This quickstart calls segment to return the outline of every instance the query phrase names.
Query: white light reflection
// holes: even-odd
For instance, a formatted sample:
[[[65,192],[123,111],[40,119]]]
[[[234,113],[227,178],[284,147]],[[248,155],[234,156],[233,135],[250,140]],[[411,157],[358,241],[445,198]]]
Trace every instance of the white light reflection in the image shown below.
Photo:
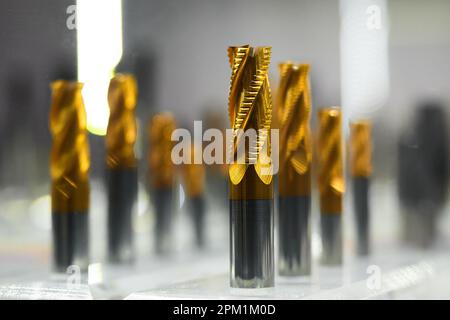
[[[87,116],[87,129],[92,133],[98,135],[105,135],[109,116],[109,109],[107,99],[107,94],[110,78],[113,76],[115,68],[120,61],[123,53],[122,28],[122,0],[77,0],[77,36],[78,80],[84,83],[83,94]]]
[[[90,285],[94,285],[103,283],[104,279],[103,266],[101,263],[90,263],[88,267],[88,284]]]
[[[346,121],[353,118],[368,117],[373,112],[384,106],[388,98],[389,92],[388,45],[388,13],[386,0],[340,0],[341,28],[341,86],[342,104]]]
[[[37,198],[31,202],[29,209],[30,217],[34,224],[41,229],[46,230],[51,230],[51,214],[50,216],[51,208],[51,198],[48,194]]]

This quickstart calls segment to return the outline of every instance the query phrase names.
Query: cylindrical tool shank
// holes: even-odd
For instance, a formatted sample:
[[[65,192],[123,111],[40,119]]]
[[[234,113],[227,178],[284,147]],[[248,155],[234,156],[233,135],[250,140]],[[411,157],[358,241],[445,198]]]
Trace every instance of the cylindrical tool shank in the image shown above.
[[[231,272],[231,286],[239,288],[257,288],[270,287],[274,285],[273,246],[273,227],[272,200],[230,200],[230,220],[231,258],[230,262]]]
[[[310,196],[299,196],[297,197],[279,197],[278,228],[279,250],[279,264],[278,266],[280,275],[285,276],[298,276],[309,275],[311,272],[311,230],[310,207]]]
[[[53,241],[54,269],[58,272],[66,272],[68,267],[74,265],[79,267],[82,271],[86,271],[89,263],[88,244],[88,214],[84,212],[64,212],[66,213],[52,212],[52,219]]]
[[[339,214],[334,214],[326,213],[322,212],[321,217],[321,225],[322,247],[322,263],[325,265],[338,265],[342,264],[343,253],[342,242],[342,216]]]
[[[189,204],[191,216],[193,223],[195,234],[195,239],[197,247],[201,248],[204,247],[205,241],[205,202],[203,196],[198,196],[193,198],[189,199]]]
[[[157,189],[153,190],[154,197],[155,213],[156,213],[155,220],[155,248],[157,253],[160,254],[166,253],[170,251],[171,243],[171,229],[173,214],[172,202],[173,192],[172,188],[165,188],[161,189]]]
[[[354,200],[355,216],[356,220],[357,240],[357,253],[360,255],[368,255],[370,252],[370,222],[368,196],[369,190],[369,186],[370,182],[368,178],[358,178],[353,178]]]
[[[137,168],[124,168],[122,169],[107,170],[108,188],[108,231],[109,261],[115,263],[128,263],[134,260],[133,230],[132,226],[133,218],[137,200]]]

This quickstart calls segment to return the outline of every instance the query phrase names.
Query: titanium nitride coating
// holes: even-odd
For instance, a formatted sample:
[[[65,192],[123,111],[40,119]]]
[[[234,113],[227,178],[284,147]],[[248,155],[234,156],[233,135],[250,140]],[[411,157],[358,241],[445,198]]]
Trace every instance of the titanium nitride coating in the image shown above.
[[[278,123],[280,130],[280,164],[278,185],[279,189],[278,232],[279,245],[278,260],[279,274],[285,276],[296,276],[309,275],[311,271],[311,216],[310,212],[311,194],[311,170],[312,150],[310,126],[311,100],[310,95],[309,72],[310,65],[304,64],[295,64],[291,62],[286,62],[279,65],[280,77],[280,83],[277,93],[277,107]]]
[[[137,128],[135,114],[135,109],[137,101],[137,84],[135,78],[129,74],[116,74],[111,80],[109,85],[108,98],[110,109],[110,114],[106,137],[106,153],[108,200],[108,253],[109,261],[113,263],[131,263],[134,259],[133,231],[132,223],[137,200],[137,164],[134,150],[137,134]]]
[[[274,286],[274,238],[272,168],[270,155],[272,108],[271,95],[268,77],[268,69],[270,61],[271,47],[260,47],[254,48],[246,46],[228,47],[229,60],[232,72],[229,99],[229,114],[233,137],[229,169],[230,192],[230,286],[236,288],[261,288]]]
[[[345,189],[345,182],[343,174],[343,150],[342,127],[342,116],[341,109],[337,107],[330,107],[319,110],[318,115],[319,129],[317,143],[318,153],[318,183],[320,198],[322,249],[322,263],[326,265],[341,265],[343,253],[342,224],[343,196]]]
[[[59,80],[51,83],[52,99],[50,115],[50,129],[53,140],[50,163],[51,185],[51,199],[53,242],[54,269],[59,272],[66,272],[67,267],[74,265],[78,266],[81,270],[86,270],[89,262],[88,249],[88,222],[89,200],[89,179],[90,157],[86,126],[86,116],[81,91],[84,84]]]
[[[171,234],[173,214],[173,194],[175,173],[174,172],[174,166],[171,158],[171,154],[174,143],[171,139],[172,132],[176,129],[176,124],[173,116],[169,113],[161,113],[152,117],[149,123],[148,128],[149,147],[148,152],[148,162],[150,186],[155,210],[155,249],[158,254],[167,254],[171,249]]]
[[[205,204],[204,194],[205,182],[205,169],[203,164],[199,163],[195,163],[195,154],[201,157],[202,155],[202,151],[201,146],[196,146],[193,144],[190,151],[190,163],[183,165],[183,173],[184,187],[186,195],[186,201],[193,225],[196,246],[202,249],[205,245]]]
[[[349,153],[350,167],[353,185],[353,197],[356,227],[356,250],[358,255],[368,255],[370,252],[370,226],[369,195],[370,179],[372,172],[372,140],[371,135],[372,125],[370,121],[366,120],[354,121],[350,123],[350,130]]]

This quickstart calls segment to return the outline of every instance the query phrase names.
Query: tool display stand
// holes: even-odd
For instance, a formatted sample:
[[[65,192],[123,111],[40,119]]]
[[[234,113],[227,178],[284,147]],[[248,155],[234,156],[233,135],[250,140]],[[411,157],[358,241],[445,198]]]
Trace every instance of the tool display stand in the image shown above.
[[[317,199],[313,199],[313,232],[312,236],[313,270],[311,277],[287,278],[276,276],[274,289],[233,289],[229,288],[228,213],[225,209],[212,210],[215,204],[209,204],[207,223],[209,227],[206,235],[209,240],[204,250],[196,250],[194,234],[189,216],[182,206],[176,216],[173,251],[163,256],[156,255],[152,248],[151,213],[139,214],[135,228],[138,259],[133,265],[114,265],[105,263],[106,204],[99,200],[92,209],[90,224],[97,227],[91,229],[91,264],[87,273],[80,273],[75,269],[69,269],[67,273],[55,274],[51,272],[51,241],[48,216],[41,212],[49,212],[47,207],[34,203],[30,212],[5,215],[1,216],[0,249],[0,299],[450,299],[450,238],[448,232],[450,221],[449,215],[443,215],[438,225],[439,233],[434,245],[424,250],[404,243],[399,235],[401,220],[398,209],[391,195],[396,194],[389,185],[374,185],[373,192],[378,195],[377,211],[372,211],[372,254],[367,257],[355,256],[354,229],[351,209],[344,216],[344,261],[341,267],[325,267],[320,264],[321,247],[318,226]],[[94,199],[101,199],[102,191],[94,189]],[[351,199],[346,199],[346,207],[351,208]],[[35,225],[27,225],[24,221],[29,221]]]

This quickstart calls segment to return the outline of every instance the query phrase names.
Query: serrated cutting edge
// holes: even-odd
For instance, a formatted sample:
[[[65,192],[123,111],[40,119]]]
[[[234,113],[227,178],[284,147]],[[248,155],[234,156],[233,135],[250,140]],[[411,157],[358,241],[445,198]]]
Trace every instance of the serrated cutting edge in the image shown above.
[[[312,156],[310,125],[311,105],[309,77],[309,72],[310,66],[307,64],[297,64],[290,62],[286,62],[279,65],[280,77],[280,83],[277,96],[277,113],[279,121],[280,131],[280,146],[281,166],[291,165],[298,174],[305,174],[310,168]]]
[[[87,123],[85,110],[81,92],[83,85],[82,83],[59,80],[51,83],[52,95],[52,99],[50,115],[50,129],[53,140],[50,159],[50,171],[52,182],[52,210],[55,212],[87,212],[89,205],[89,185],[88,176],[90,165],[90,158],[88,140],[86,128]]]
[[[107,131],[106,139],[106,161],[109,168],[130,168],[136,166],[136,159],[134,151],[134,147],[137,136],[137,126],[136,122],[135,111],[137,100],[137,83],[134,77],[130,74],[117,74],[111,79],[108,92],[108,100],[110,108],[110,114]]]
[[[231,74],[229,100],[229,114],[231,127],[233,130],[232,161],[229,167],[229,174],[232,184],[239,184],[243,178],[249,166],[254,165],[259,178],[266,184],[270,184],[272,180],[271,163],[267,157],[270,153],[270,132],[272,116],[272,100],[268,76],[268,71],[271,54],[271,47],[252,48],[247,45],[236,47],[229,47],[228,53],[231,69]],[[244,155],[238,153],[240,143],[244,143],[245,134],[250,129],[254,129],[256,133],[256,139],[249,146]]]

